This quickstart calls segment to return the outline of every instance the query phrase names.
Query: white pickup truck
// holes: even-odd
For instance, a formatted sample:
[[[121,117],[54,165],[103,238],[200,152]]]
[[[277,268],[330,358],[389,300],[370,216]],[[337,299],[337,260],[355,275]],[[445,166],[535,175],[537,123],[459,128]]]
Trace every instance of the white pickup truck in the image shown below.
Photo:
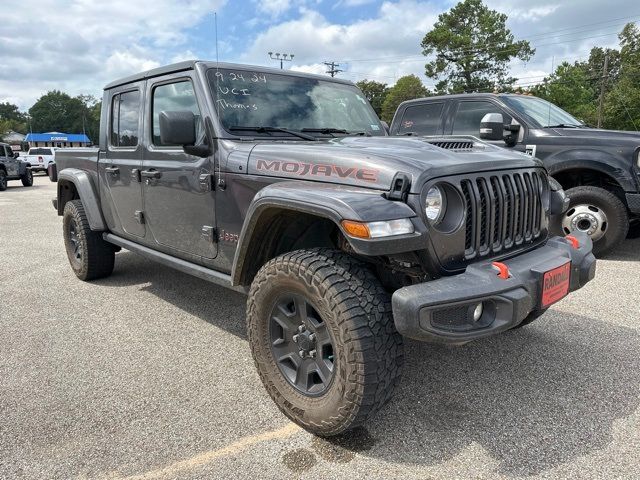
[[[55,164],[56,147],[31,147],[27,153],[20,156],[21,160],[27,163],[32,172],[42,171],[46,173],[50,164]]]

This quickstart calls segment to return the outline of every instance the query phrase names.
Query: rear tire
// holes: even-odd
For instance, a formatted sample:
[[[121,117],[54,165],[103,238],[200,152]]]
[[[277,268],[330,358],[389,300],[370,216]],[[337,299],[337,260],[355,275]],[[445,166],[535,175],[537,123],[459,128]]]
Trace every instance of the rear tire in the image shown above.
[[[247,304],[247,318],[249,341],[258,373],[267,391],[278,407],[287,417],[310,432],[322,436],[333,436],[362,424],[379,410],[390,398],[395,387],[399,382],[403,360],[402,338],[396,330],[393,320],[389,295],[366,265],[341,252],[328,249],[292,251],[273,259],[261,268],[251,286]],[[308,357],[304,348],[319,348],[313,358]],[[286,353],[287,343],[295,342],[291,353]],[[293,337],[306,337],[303,342]],[[314,337],[308,335],[313,329]],[[298,347],[303,354],[296,353]]]
[[[90,229],[86,214],[81,200],[73,200],[66,203],[63,214],[63,234],[66,251],[71,267],[78,278],[85,281],[97,279],[109,276],[113,272],[115,257],[115,253],[112,245],[102,239],[102,232],[95,232]]]
[[[564,235],[579,231],[583,231],[591,236],[593,243],[593,253],[597,256],[602,256],[619,246],[625,240],[629,226],[629,219],[626,207],[622,201],[614,194],[599,187],[580,186],[570,189],[566,192],[570,199],[570,206],[568,210],[562,217],[562,226]],[[590,233],[585,228],[594,225],[594,231]]]
[[[28,187],[32,186],[33,184],[33,174],[31,170],[27,169],[24,174],[20,177],[22,182],[23,186]]]
[[[2,169],[0,169],[0,191],[5,191],[7,188],[7,177],[6,172]]]

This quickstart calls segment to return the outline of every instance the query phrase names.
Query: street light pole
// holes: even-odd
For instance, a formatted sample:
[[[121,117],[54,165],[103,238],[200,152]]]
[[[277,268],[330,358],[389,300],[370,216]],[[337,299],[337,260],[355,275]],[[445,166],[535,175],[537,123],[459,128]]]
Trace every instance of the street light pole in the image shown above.
[[[280,69],[283,69],[283,62],[286,61],[292,61],[294,54],[285,54],[287,53],[282,54],[278,53],[268,52],[269,57],[273,60],[276,60],[280,62]]]

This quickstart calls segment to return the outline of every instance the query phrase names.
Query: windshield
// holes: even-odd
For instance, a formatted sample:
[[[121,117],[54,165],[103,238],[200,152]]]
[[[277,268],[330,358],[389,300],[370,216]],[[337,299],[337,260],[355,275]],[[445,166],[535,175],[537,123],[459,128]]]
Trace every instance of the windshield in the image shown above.
[[[384,135],[384,131],[377,116],[359,89],[354,86],[340,83],[284,74],[275,74],[248,70],[210,69],[208,73],[209,86],[213,94],[220,120],[225,129],[239,135],[295,136],[281,129],[297,132],[305,131],[309,134],[334,136],[338,134]],[[273,127],[256,131],[254,127]]]
[[[584,126],[583,122],[577,119],[562,109],[551,103],[536,97],[520,96],[504,96],[502,98],[507,105],[543,128],[551,126]]]

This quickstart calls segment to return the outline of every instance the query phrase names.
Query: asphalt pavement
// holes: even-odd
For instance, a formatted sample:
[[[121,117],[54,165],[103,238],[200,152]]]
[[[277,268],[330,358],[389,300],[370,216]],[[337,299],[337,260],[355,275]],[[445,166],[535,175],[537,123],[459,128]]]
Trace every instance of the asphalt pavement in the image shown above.
[[[332,441],[322,440],[296,427],[280,413],[265,392],[254,369],[244,327],[245,297],[122,251],[117,257],[113,276],[87,284],[76,279],[68,265],[62,241],[61,220],[50,205],[56,185],[37,175],[32,189],[13,181],[0,196],[0,478],[60,479],[183,478],[191,479],[386,478],[420,479],[485,478],[640,478],[640,239],[629,240],[609,258],[599,262],[596,281],[554,306],[544,317],[528,327],[456,348],[407,341],[405,374],[392,402],[366,427]]]

